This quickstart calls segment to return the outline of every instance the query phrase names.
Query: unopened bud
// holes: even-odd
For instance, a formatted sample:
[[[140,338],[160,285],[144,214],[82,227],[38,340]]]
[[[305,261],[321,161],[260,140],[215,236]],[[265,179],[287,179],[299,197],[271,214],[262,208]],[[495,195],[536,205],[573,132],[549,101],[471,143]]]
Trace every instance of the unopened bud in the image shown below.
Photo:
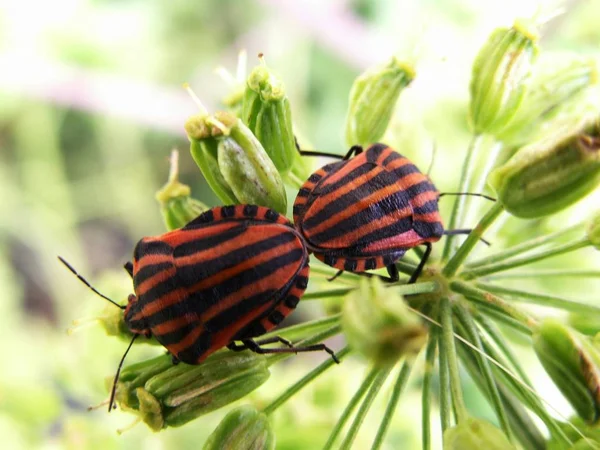
[[[282,83],[263,63],[252,71],[248,78],[243,103],[242,120],[259,140],[270,158],[279,172],[283,175],[290,170],[297,152],[295,143],[290,105]]]
[[[271,208],[285,215],[287,208],[287,198],[281,176],[259,141],[245,125],[237,118],[229,130],[229,136],[219,139],[218,150],[218,162],[222,175],[241,204],[254,204]]]
[[[416,355],[424,344],[427,337],[427,329],[416,314],[409,309],[400,295],[396,294],[390,289],[386,289],[378,277],[368,279],[362,278],[359,288],[348,294],[344,303],[342,315],[342,325],[347,341],[351,347],[376,364],[383,365],[396,362],[401,357],[407,355]]]
[[[200,365],[189,365],[182,362],[174,366],[169,355],[163,355],[148,361],[123,368],[117,385],[115,401],[124,410],[136,413],[155,432],[163,428],[181,426],[189,421],[229,404],[253,391],[268,379],[269,371],[265,357],[251,352],[238,352],[222,351],[212,354]],[[112,377],[107,379],[107,386],[112,385]]]
[[[515,448],[509,441],[505,434],[501,430],[484,420],[472,418],[468,418],[459,423],[455,426],[446,430],[443,436],[443,449],[448,450],[514,450]]]
[[[188,186],[179,182],[178,177],[178,152],[173,150],[171,156],[171,168],[168,182],[157,192],[156,197],[161,206],[161,212],[167,228],[169,231],[183,227],[189,222],[209,208],[201,202],[191,197],[191,190]]]
[[[371,68],[359,76],[354,82],[350,92],[348,112],[346,122],[346,143],[348,147],[355,145],[367,146],[379,141],[383,136],[389,124],[395,107],[402,90],[410,84],[416,75],[413,67],[393,57],[387,64]]]
[[[548,374],[581,418],[591,423],[596,422],[600,416],[600,373],[597,366],[600,361],[600,355],[589,338],[578,334],[573,330],[552,319],[546,319],[540,326],[534,335],[533,342],[534,349],[540,361]]]
[[[247,405],[235,409],[226,415],[222,420],[218,426],[209,437],[202,450],[273,450],[275,447],[275,435],[271,428],[268,418],[265,414],[260,412],[255,407]]]
[[[488,179],[506,210],[517,217],[528,218],[540,217],[560,211],[584,197],[600,184],[600,127],[597,118],[582,122],[575,130],[560,130],[545,139],[522,148],[506,163],[492,172]]]
[[[525,93],[532,66],[538,51],[536,43],[538,39],[534,31],[527,29],[523,23],[516,23],[510,28],[499,28],[494,31],[480,50],[473,64],[470,88],[471,99],[470,104],[470,120],[473,130],[477,134],[486,133],[497,135],[506,127],[516,114]]]
[[[498,139],[511,146],[518,146],[533,141],[535,136],[546,128],[553,126],[553,120],[566,115],[578,117],[595,103],[599,106],[597,96],[598,70],[595,61],[570,58],[566,60],[554,57],[537,70],[525,95],[522,103],[510,124],[497,135]]]

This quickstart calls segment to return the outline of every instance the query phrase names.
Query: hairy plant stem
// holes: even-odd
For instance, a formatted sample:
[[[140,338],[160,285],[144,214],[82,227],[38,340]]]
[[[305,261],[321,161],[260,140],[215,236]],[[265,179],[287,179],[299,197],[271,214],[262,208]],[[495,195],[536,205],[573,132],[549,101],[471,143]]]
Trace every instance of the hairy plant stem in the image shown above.
[[[495,294],[507,296],[517,301],[527,303],[531,303],[546,307],[562,309],[571,312],[586,314],[600,315],[600,307],[595,305],[575,301],[556,296],[536,293],[509,288],[481,282],[475,284],[476,287],[482,290],[488,291]]]
[[[514,273],[499,273],[486,278],[491,281],[503,279],[530,279],[553,278],[600,278],[600,271],[596,270],[568,269],[542,269],[528,272],[521,271]]]
[[[322,450],[330,450],[338,437],[354,409],[363,397],[369,388],[373,383],[379,374],[381,369],[377,367],[373,367],[364,379],[360,386],[346,406],[342,414],[333,428],[329,437]]]
[[[268,405],[262,409],[266,415],[269,415],[282,405],[294,395],[311,382],[328,369],[336,365],[334,361],[330,358],[329,358],[288,388]],[[351,352],[350,347],[345,347],[336,353],[336,355],[340,361]]]
[[[442,334],[440,350],[440,358],[443,351],[443,357],[446,361],[448,368],[450,380],[450,387],[457,423],[460,423],[467,419],[468,415],[464,401],[462,390],[455,344],[454,337],[453,326],[452,309],[449,298],[443,297],[440,303],[440,316],[442,327]]]
[[[431,328],[429,334],[428,341],[425,352],[425,361],[423,374],[422,393],[422,399],[421,403],[422,407],[422,450],[431,450],[431,390],[432,378],[434,370],[436,352],[438,340],[438,333],[437,328]]]
[[[391,396],[385,411],[372,446],[370,450],[378,450],[382,444],[396,409],[402,391],[409,377],[412,368],[412,364],[405,360],[400,370],[392,391]]]
[[[532,254],[506,260],[502,262],[494,263],[487,265],[479,266],[475,268],[463,271],[460,275],[462,279],[469,280],[494,273],[512,269],[537,262],[548,258],[567,253],[590,245],[589,238],[582,238],[577,241],[565,244],[545,250]]]
[[[471,184],[473,178],[475,165],[475,157],[482,142],[482,135],[477,135],[472,138],[470,143],[464,160],[460,177],[458,192],[466,192]],[[448,223],[448,230],[459,228],[461,220],[465,214],[466,196],[457,196],[453,206],[450,219]],[[454,243],[456,236],[448,235],[446,239],[442,255],[442,261],[447,261],[455,247]]]

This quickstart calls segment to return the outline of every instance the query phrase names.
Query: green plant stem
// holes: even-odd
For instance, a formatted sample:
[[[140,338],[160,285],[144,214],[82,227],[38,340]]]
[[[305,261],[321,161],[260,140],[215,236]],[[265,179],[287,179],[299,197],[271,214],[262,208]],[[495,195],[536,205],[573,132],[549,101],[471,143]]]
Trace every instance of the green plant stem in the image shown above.
[[[387,432],[397,406],[402,391],[409,377],[412,367],[412,366],[406,359],[401,368],[393,388],[390,399],[387,406],[382,420],[371,448],[371,450],[377,450],[381,447],[384,438]]]
[[[335,325],[309,338],[299,341],[294,345],[298,347],[307,346],[319,343],[341,332],[341,325]],[[276,353],[267,355],[267,363],[269,366],[274,364],[279,361],[287,358],[296,354],[292,353]]]
[[[562,230],[553,233],[529,240],[481,259],[476,260],[465,265],[468,269],[503,261],[511,257],[521,254],[525,252],[554,242],[559,240],[565,236],[576,231],[581,231],[584,227],[584,223],[578,223]]]
[[[586,237],[570,243],[565,244],[538,252],[531,255],[526,255],[521,257],[509,259],[502,262],[481,266],[472,269],[466,270],[460,275],[463,279],[468,280],[495,273],[516,268],[521,266],[526,265],[552,257],[574,251],[590,245],[590,240]]]
[[[452,419],[454,412],[452,405],[452,397],[450,387],[450,378],[448,365],[443,348],[442,337],[440,332],[438,336],[439,346],[439,374],[440,384],[439,388],[440,404],[440,418],[442,433],[452,426]]]
[[[458,192],[467,192],[473,178],[475,165],[474,164],[475,156],[482,142],[482,135],[477,135],[472,138],[470,143],[464,160],[460,177]],[[447,229],[451,230],[459,227],[460,221],[465,215],[466,196],[457,196],[454,203]],[[446,237],[442,257],[442,261],[447,261],[454,248],[453,244],[456,236],[450,235]]]
[[[431,328],[429,334],[428,341],[425,353],[425,362],[422,387],[422,450],[431,450],[431,390],[432,378],[434,370],[436,349],[437,347],[438,335],[437,328]]]
[[[481,337],[485,345],[490,346],[486,336],[487,335],[512,366],[512,368],[517,374],[523,382],[532,388],[532,384],[516,356],[512,351],[508,343],[495,325],[488,318],[476,311],[474,314],[475,319],[486,334],[482,334]]]
[[[556,278],[600,278],[600,271],[594,270],[570,269],[548,269],[546,270],[539,270],[527,272],[520,271],[515,273],[499,273],[487,278],[489,280],[512,279],[527,279]]]
[[[352,412],[365,394],[380,372],[381,368],[375,367],[370,370],[370,371],[361,384],[347,405],[334,427],[328,439],[323,448],[323,450],[330,450],[335,442],[336,439],[341,432],[345,424],[349,418]]]
[[[470,300],[486,305],[490,306],[524,325],[530,329],[537,326],[537,321],[518,309],[512,306],[502,298],[484,290],[462,281],[455,280],[450,283],[450,287],[452,291],[462,294]]]
[[[496,322],[501,323],[509,327],[523,335],[529,337],[531,337],[533,333],[533,329],[516,320],[511,317],[507,316],[505,313],[489,304],[479,303],[477,308],[480,313],[493,320]],[[467,297],[468,300],[474,300],[471,298]]]
[[[324,372],[331,367],[336,365],[334,361],[330,358],[329,358],[284,391],[280,396],[273,400],[270,404],[263,408],[263,413],[269,415],[272,413],[294,395]],[[348,354],[350,353],[350,347],[344,347],[343,349],[336,353],[336,355],[340,361]]]
[[[536,304],[541,306],[562,309],[571,312],[583,314],[587,314],[600,315],[600,307],[595,305],[575,301],[556,296],[536,293],[498,286],[492,284],[479,282],[474,285],[478,288],[499,295],[508,296],[516,301]]]
[[[326,328],[339,324],[341,317],[341,313],[340,313],[324,318],[306,322],[281,329],[276,329],[260,337],[265,338],[276,336],[280,336],[290,340],[304,339],[304,337],[313,333],[321,331]]]
[[[488,398],[494,410],[502,428],[509,440],[513,441],[514,437],[512,436],[506,411],[502,402],[496,380],[493,375],[488,359],[481,355],[484,351],[480,337],[480,331],[475,324],[470,312],[461,303],[454,303],[454,310],[462,328],[461,335],[476,348],[479,352],[472,348],[466,348],[466,352],[472,352],[474,357],[478,364],[478,372],[481,374],[483,383],[487,392]]]
[[[316,300],[326,298],[342,297],[355,289],[356,288],[342,288],[338,289],[326,290],[320,291],[307,293],[302,296],[302,301],[311,300]]]
[[[396,290],[396,292],[402,295],[412,295],[428,293],[432,293],[438,291],[440,288],[438,283],[434,281],[427,281],[411,284],[400,285],[394,284],[388,284],[384,286],[387,288],[391,288]]]
[[[466,239],[442,270],[443,275],[448,278],[453,277],[474,247],[483,235],[484,231],[488,229],[504,210],[503,206],[498,201],[485,215],[479,222],[467,237]]]
[[[442,338],[440,350],[444,352],[444,358],[447,362],[450,379],[450,387],[454,409],[456,413],[457,423],[461,423],[468,418],[468,415],[464,401],[461,384],[458,362],[454,338],[453,325],[452,310],[449,298],[443,297],[440,303],[440,316],[442,327]]]
[[[390,366],[380,369],[378,374],[369,388],[364,399],[359,408],[346,436],[340,446],[340,450],[349,450],[353,443],[374,400],[388,376],[393,366]]]

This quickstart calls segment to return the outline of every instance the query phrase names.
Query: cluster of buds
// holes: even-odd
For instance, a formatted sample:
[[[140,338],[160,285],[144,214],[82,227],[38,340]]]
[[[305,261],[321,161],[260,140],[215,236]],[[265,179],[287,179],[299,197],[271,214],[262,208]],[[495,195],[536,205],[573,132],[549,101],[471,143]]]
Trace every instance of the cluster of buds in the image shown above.
[[[179,364],[174,366],[170,355],[163,355],[147,361],[129,366],[122,370],[116,388],[116,402],[123,410],[134,412],[155,432],[164,428],[181,426],[189,421],[222,407],[248,394],[265,382],[270,375],[265,357],[251,352],[239,352],[221,351],[210,356],[200,365]],[[112,377],[106,379],[107,387],[112,386]]]
[[[484,420],[469,417],[455,426],[446,430],[443,436],[444,450],[478,450],[482,449],[497,450],[514,450],[515,446],[511,444],[503,432],[488,422]]]
[[[203,448],[205,450],[273,450],[275,447],[275,436],[270,426],[267,416],[250,405],[246,405],[235,409],[227,414],[209,437]]]

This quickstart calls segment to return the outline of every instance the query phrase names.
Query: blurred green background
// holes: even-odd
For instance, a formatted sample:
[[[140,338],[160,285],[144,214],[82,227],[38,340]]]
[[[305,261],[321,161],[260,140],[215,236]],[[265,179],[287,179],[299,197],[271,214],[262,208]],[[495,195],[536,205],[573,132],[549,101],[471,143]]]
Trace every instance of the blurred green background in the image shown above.
[[[56,255],[64,256],[100,290],[120,300],[131,291],[131,283],[122,268],[140,237],[165,232],[154,193],[167,179],[169,150],[181,149],[181,181],[191,185],[195,197],[212,206],[218,204],[189,155],[182,123],[197,108],[180,85],[187,81],[212,112],[230,88],[213,70],[220,65],[234,72],[239,50],[248,50],[250,68],[257,63],[255,56],[262,51],[270,67],[284,79],[297,127],[315,149],[343,153],[343,127],[349,89],[356,74],[393,54],[416,63],[418,77],[404,96],[387,140],[426,171],[434,143],[438,150],[432,176],[440,190],[452,190],[469,135],[465,119],[471,59],[492,29],[538,12],[538,1],[518,0],[500,2],[472,0],[379,1],[207,0],[118,1],[104,0],[4,0],[0,2],[0,336],[0,432],[2,449],[50,448],[199,448],[225,412],[218,411],[183,427],[153,434],[142,424],[120,436],[114,432],[134,419],[120,412],[86,411],[87,407],[106,398],[104,379],[112,375],[126,344],[106,337],[98,326],[66,335],[73,319],[97,316],[104,305],[57,262]],[[304,449],[324,440],[366,368],[360,361],[349,360],[303,392],[275,415],[279,449]],[[573,51],[599,59],[600,53],[600,1],[563,1],[564,13],[545,26],[541,43],[545,49]],[[418,377],[414,377],[413,389],[405,393],[385,448],[418,448]],[[280,392],[316,364],[312,356],[302,356],[274,369],[270,380],[252,396],[259,404]],[[372,413],[355,446],[370,440],[379,414]],[[157,353],[140,345],[129,355],[129,363]],[[321,313],[315,301],[299,309],[296,319]],[[541,2],[546,13],[554,9]]]

